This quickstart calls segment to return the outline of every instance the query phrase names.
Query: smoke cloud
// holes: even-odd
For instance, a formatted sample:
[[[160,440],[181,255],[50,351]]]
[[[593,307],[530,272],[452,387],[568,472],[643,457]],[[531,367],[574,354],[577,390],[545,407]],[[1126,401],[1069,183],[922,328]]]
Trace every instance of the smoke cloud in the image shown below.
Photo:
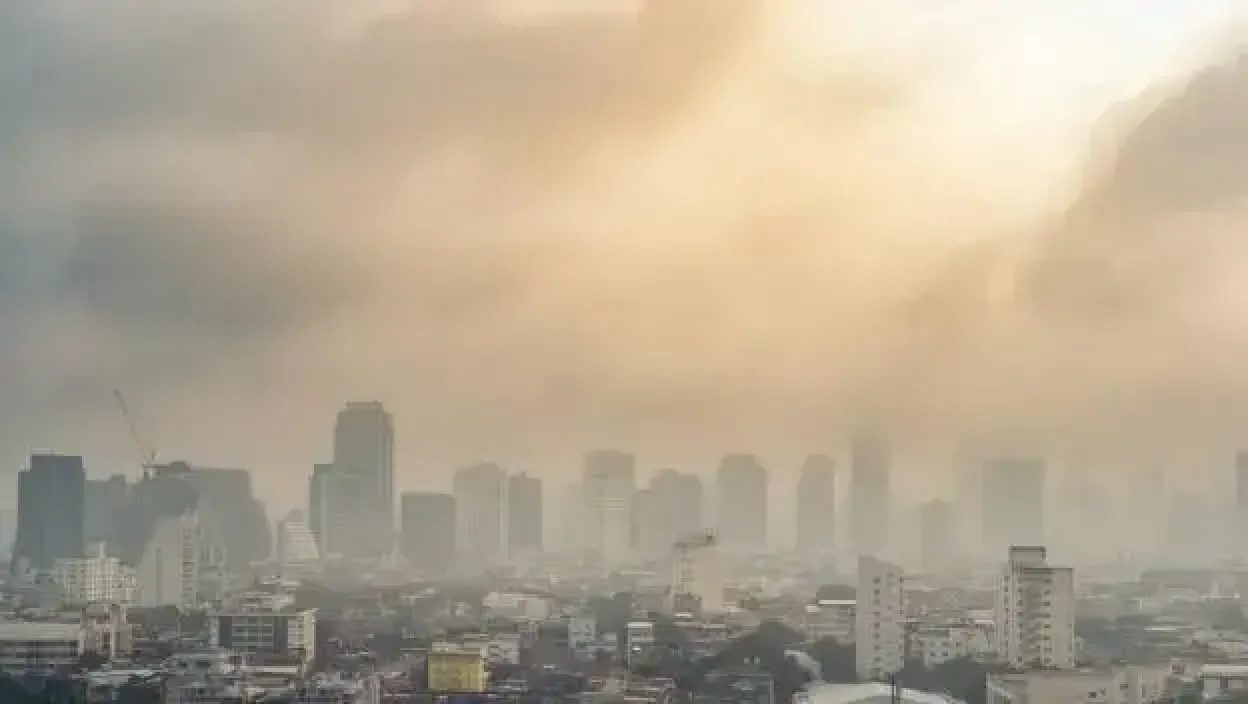
[[[1192,64],[1175,46],[1142,45],[1173,60],[1125,72],[1112,60],[1136,39],[1110,17],[1090,31],[1085,10],[1019,1],[1010,17],[977,0],[864,10],[852,2],[717,0],[650,3],[641,8],[526,12],[491,2],[338,3],[326,0],[184,2],[156,13],[138,0],[111,0],[108,13],[68,0],[0,7],[0,315],[7,452],[16,458],[33,446],[89,451],[121,465],[131,451],[109,390],[125,388],[151,442],[166,453],[270,469],[268,487],[299,476],[326,448],[332,413],[344,398],[382,398],[397,412],[408,479],[487,456],[541,468],[603,443],[661,455],[710,456],[741,448],[785,454],[824,450],[856,427],[882,428],[900,437],[1023,444],[1233,441],[1248,416],[1242,237],[1235,236],[1248,177],[1248,61],[1230,61],[1182,78]],[[1055,35],[1073,68],[1010,53],[1010,48]],[[1226,17],[1199,16],[1163,19],[1193,42]],[[1157,78],[1166,92],[1143,107],[1130,98]],[[1098,67],[1106,72],[1089,98],[1079,81]],[[1123,100],[1133,118],[1095,116]]]

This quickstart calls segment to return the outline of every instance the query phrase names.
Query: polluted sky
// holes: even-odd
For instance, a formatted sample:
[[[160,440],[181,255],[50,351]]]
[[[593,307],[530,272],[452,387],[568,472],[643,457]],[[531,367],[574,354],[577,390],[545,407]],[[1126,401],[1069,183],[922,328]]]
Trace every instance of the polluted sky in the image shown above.
[[[164,455],[254,468],[267,492],[300,487],[310,463],[327,457],[333,412],[345,398],[384,399],[397,416],[401,483],[419,484],[459,463],[488,457],[538,470],[567,466],[584,447],[629,447],[664,462],[750,449],[776,458],[837,449],[852,428],[878,428],[898,437],[1007,446],[1091,445],[1102,449],[1240,442],[1248,425],[1248,242],[1240,235],[1248,179],[1248,61],[1238,59],[1233,3],[920,0],[671,0],[642,7],[619,2],[239,0],[187,0],[159,10],[140,0],[46,0],[0,6],[0,310],[1,456],[14,468],[31,448],[87,453],[96,471],[123,470],[138,462],[110,394],[124,388],[147,441]]]

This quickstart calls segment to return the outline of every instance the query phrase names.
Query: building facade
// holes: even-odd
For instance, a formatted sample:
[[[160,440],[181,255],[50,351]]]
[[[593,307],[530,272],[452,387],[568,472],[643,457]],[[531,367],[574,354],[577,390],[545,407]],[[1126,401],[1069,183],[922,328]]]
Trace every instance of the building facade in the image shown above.
[[[83,558],[85,551],[85,498],[86,476],[82,457],[39,453],[30,457],[29,468],[18,474],[18,521],[13,553],[13,567],[42,572],[50,571],[58,558]]]
[[[455,503],[455,545],[462,564],[469,567],[480,567],[495,564],[505,556],[505,522],[507,479],[506,473],[498,465],[491,463],[482,463],[458,469],[452,481]]]
[[[796,544],[799,551],[807,555],[830,554],[836,551],[836,480],[835,461],[827,455],[810,455],[803,464],[797,486],[794,506],[796,510]]]
[[[754,455],[736,454],[723,458],[717,472],[718,497],[717,536],[725,549],[733,551],[760,551],[767,547],[767,525],[768,473]]]
[[[358,536],[354,548],[368,556],[379,557],[389,554],[393,545],[395,505],[394,480],[394,430],[392,416],[379,401],[350,402],[338,413],[334,430],[333,464],[336,472],[359,479],[349,485],[355,494],[351,503],[352,517]]]
[[[856,668],[859,678],[865,680],[881,680],[900,672],[905,662],[906,648],[904,588],[905,576],[901,567],[867,556],[860,556],[858,563],[858,579],[856,591],[855,632],[855,654]]]
[[[455,563],[457,522],[455,497],[451,494],[423,492],[403,493],[401,500],[401,546],[403,554],[413,568],[426,573],[439,573],[451,569]]]
[[[636,459],[632,454],[611,450],[599,450],[585,454],[582,486],[584,490],[582,524],[585,550],[599,559],[605,567],[626,563],[633,555],[634,533],[634,505],[636,490]]]
[[[997,632],[996,642],[999,661],[1014,668],[1037,668],[1072,669],[1076,660],[1075,615],[1075,590],[1073,569],[1048,565],[1046,548],[1013,546],[1009,550],[1009,557],[1002,574],[995,603],[994,616]]]
[[[520,554],[537,554],[542,552],[544,523],[543,512],[543,485],[540,479],[521,473],[509,477],[507,492],[507,542],[509,553],[513,556]]]

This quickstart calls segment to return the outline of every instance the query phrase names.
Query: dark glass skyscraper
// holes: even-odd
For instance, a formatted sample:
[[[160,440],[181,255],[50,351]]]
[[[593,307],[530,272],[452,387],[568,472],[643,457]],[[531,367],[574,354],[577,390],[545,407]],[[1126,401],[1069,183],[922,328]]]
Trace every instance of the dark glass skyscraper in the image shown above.
[[[42,571],[51,569],[57,559],[83,557],[85,550],[85,496],[86,476],[82,457],[44,454],[31,456],[29,469],[21,471],[18,478],[18,523],[13,555],[14,565]]]
[[[393,544],[395,504],[394,483],[394,433],[392,416],[379,401],[365,402],[349,402],[338,414],[334,432],[334,466],[336,472],[359,478],[359,487],[366,492],[366,499],[354,521],[354,529],[359,533],[354,541],[367,555],[378,556],[388,554]]]
[[[507,508],[507,542],[509,551],[513,556],[520,552],[540,552],[543,545],[543,489],[541,480],[522,473],[510,477],[508,483]]]

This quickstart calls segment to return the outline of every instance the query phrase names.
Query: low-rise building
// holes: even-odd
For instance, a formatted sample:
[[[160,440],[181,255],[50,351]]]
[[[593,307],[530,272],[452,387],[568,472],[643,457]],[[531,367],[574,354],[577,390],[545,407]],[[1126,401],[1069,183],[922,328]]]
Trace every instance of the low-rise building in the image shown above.
[[[436,692],[469,693],[485,691],[487,687],[486,654],[481,647],[466,647],[459,644],[438,643],[433,645],[427,656],[427,685],[429,690]]]
[[[310,662],[316,656],[316,609],[299,610],[292,607],[275,608],[244,604],[221,609],[209,615],[209,646],[239,653],[285,656],[297,662]]]
[[[986,704],[1151,704],[1164,698],[1171,673],[1169,666],[1146,667],[1142,666],[1128,666],[1099,670],[1041,670],[1015,674],[993,675],[989,677],[986,686]]]
[[[128,604],[133,602],[137,585],[137,578],[135,572],[123,564],[119,558],[107,556],[105,544],[97,544],[93,556],[78,558],[60,558],[53,564],[52,577],[66,599],[72,602],[85,603]]]

